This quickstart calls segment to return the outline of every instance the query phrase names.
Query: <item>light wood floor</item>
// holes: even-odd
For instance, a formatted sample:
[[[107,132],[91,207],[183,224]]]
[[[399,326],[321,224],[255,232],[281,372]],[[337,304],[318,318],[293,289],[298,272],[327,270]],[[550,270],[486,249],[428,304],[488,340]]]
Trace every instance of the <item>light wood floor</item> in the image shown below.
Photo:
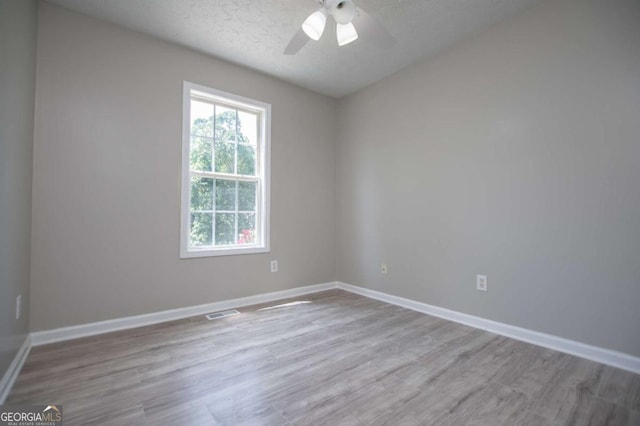
[[[199,317],[34,348],[19,376],[7,403],[63,403],[65,425],[86,424],[151,425],[249,424],[262,425],[418,425],[640,425],[640,376],[338,290],[334,290],[272,304],[300,301],[309,302],[269,309],[259,306],[241,309],[242,315],[211,321]]]

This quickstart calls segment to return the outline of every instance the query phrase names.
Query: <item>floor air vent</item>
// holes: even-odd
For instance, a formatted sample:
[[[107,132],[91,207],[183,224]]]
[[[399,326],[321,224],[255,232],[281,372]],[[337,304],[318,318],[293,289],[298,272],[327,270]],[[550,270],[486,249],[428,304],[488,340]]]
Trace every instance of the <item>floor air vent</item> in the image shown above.
[[[234,309],[233,310],[229,310],[208,314],[204,316],[209,320],[214,320],[239,314],[239,311],[238,311]]]

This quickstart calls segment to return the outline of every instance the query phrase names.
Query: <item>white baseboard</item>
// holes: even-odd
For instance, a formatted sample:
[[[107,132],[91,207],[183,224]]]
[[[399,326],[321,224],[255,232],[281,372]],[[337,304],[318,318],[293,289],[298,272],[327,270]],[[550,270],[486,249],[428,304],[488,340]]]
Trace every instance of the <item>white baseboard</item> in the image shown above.
[[[367,297],[480,329],[511,338],[605,364],[640,374],[640,358],[620,352],[602,348],[539,332],[470,315],[369,289],[340,282],[320,284],[261,294],[235,299],[141,315],[30,333],[30,344],[36,346],[154,324],[224,310],[274,301],[337,288]],[[30,347],[24,350],[24,344],[15,360],[21,359],[18,355],[25,357]],[[11,371],[11,367],[2,382],[3,387],[8,374]],[[15,367],[21,367],[23,359]]]
[[[0,405],[4,404],[17,377],[28,355],[31,348],[31,340],[28,334],[24,341],[4,375],[0,381]]]
[[[470,315],[416,301],[349,284],[338,282],[337,288],[416,311],[473,327],[518,340],[594,361],[640,374],[640,358],[620,352],[602,348],[555,336]]]
[[[116,331],[134,328],[219,311],[269,302],[303,295],[336,288],[337,284],[334,282],[326,283],[295,288],[234,299],[152,313],[109,320],[36,332],[31,332],[31,345],[37,346]]]

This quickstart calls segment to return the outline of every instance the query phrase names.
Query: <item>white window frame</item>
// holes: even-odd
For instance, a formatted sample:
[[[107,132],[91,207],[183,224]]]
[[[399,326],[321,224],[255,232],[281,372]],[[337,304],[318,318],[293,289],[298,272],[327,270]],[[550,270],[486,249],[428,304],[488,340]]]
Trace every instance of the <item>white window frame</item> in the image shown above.
[[[271,108],[270,104],[236,95],[190,82],[184,80],[183,87],[183,117],[182,162],[181,211],[180,246],[180,258],[186,258],[265,253],[270,251],[270,146],[271,124]],[[221,103],[234,107],[252,111],[259,114],[259,135],[257,143],[257,170],[261,183],[258,190],[256,206],[256,238],[258,242],[254,245],[230,246],[221,246],[189,247],[190,225],[191,180],[190,159],[191,129],[191,98],[193,93],[217,103]]]

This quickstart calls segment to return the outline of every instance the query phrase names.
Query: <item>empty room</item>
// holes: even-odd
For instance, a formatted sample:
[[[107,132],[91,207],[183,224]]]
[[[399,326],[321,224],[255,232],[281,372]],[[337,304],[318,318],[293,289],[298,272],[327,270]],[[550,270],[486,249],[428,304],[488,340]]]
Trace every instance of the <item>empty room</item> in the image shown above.
[[[640,425],[640,0],[0,0],[0,425]]]

